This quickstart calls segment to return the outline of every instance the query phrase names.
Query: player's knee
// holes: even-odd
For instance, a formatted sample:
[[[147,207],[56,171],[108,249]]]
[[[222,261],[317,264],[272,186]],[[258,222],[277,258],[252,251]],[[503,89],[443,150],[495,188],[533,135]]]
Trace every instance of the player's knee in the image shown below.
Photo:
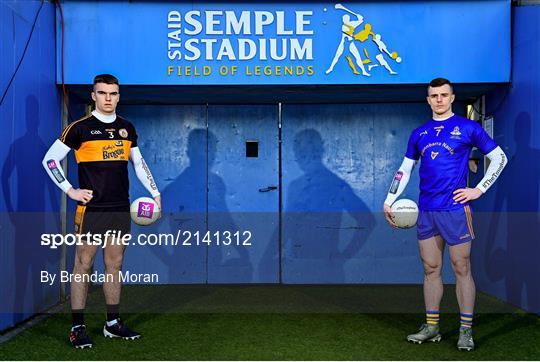
[[[118,256],[120,257],[106,257],[104,260],[105,268],[106,268],[108,272],[113,272],[121,270],[123,261],[123,256]]]
[[[431,261],[433,262],[428,262],[424,261],[424,273],[426,277],[431,278],[436,278],[440,276],[441,272],[441,268],[442,264],[437,262]]]
[[[75,259],[75,268],[79,271],[84,273],[88,273],[91,269],[93,265],[94,259],[93,257],[86,255],[77,255]]]
[[[470,273],[470,259],[468,258],[462,258],[458,259],[452,259],[452,265],[455,273],[457,277],[465,277],[469,275]]]

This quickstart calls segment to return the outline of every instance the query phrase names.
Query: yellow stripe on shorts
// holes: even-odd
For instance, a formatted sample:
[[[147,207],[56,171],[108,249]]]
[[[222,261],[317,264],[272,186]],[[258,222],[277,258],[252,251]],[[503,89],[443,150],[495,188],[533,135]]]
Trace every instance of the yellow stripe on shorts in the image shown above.
[[[466,214],[467,222],[470,234],[473,239],[475,238],[474,229],[473,231],[472,214],[470,208],[470,206],[466,205],[468,206],[464,206],[465,214]]]

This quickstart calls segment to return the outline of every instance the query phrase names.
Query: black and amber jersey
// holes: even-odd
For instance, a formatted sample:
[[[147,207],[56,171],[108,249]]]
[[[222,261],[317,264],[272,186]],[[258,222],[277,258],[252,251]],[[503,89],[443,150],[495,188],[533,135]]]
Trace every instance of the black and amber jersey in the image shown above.
[[[86,205],[91,206],[110,207],[129,205],[129,183],[127,166],[131,147],[137,147],[137,135],[134,127],[129,121],[117,116],[113,123],[106,123],[99,120],[93,114],[72,123],[64,129],[59,139],[69,147],[75,150],[75,155],[78,167],[79,188],[93,190],[93,198]]]

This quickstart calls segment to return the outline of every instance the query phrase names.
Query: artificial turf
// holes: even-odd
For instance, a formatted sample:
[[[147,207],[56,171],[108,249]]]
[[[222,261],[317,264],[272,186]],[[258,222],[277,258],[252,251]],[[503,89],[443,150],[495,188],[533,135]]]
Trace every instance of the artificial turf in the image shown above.
[[[70,346],[67,336],[70,323],[70,315],[64,312],[53,315],[0,346],[0,360],[255,360],[540,360],[540,322],[538,316],[524,313],[486,296],[479,295],[479,308],[487,311],[478,313],[475,319],[475,341],[478,348],[472,352],[458,352],[455,346],[459,324],[458,313],[442,314],[441,319],[442,342],[416,345],[405,342],[406,334],[413,332],[424,319],[423,314],[394,312],[383,306],[373,309],[372,302],[352,305],[355,296],[370,295],[376,300],[396,293],[391,287],[309,286],[282,287],[278,286],[172,286],[151,288],[129,287],[124,290],[123,299],[138,298],[130,308],[136,308],[157,296],[152,306],[154,311],[124,314],[124,319],[129,326],[144,334],[140,341],[107,340],[102,336],[103,313],[91,313],[86,316],[88,331],[95,343],[92,349],[76,350]],[[415,303],[419,287],[394,287],[402,297],[387,305]],[[94,290],[89,301],[91,306],[100,303],[102,294]],[[444,300],[455,299],[450,292]],[[448,310],[453,308],[452,302],[446,302]]]

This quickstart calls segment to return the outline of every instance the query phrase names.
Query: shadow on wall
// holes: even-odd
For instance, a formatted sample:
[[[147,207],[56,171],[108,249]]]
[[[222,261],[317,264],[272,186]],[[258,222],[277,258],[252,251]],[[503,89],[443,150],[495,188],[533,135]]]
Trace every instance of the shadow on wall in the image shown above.
[[[506,301],[532,312],[540,313],[540,243],[538,239],[540,232],[539,196],[540,176],[540,150],[531,148],[532,121],[528,112],[521,112],[515,120],[514,139],[516,143],[516,152],[512,155],[508,155],[509,160],[507,166],[499,179],[493,212],[489,224],[485,260],[486,272],[491,282],[505,281]],[[499,224],[506,225],[507,232],[505,241],[497,242],[496,230]],[[506,209],[502,210],[506,202]]]
[[[46,288],[50,287],[40,282],[40,271],[45,270],[56,273],[58,270],[59,250],[51,250],[40,245],[41,233],[57,233],[60,229],[58,214],[46,211],[46,197],[49,197],[52,210],[58,210],[58,194],[54,186],[44,171],[41,162],[47,148],[38,133],[40,123],[38,99],[33,95],[29,95],[26,99],[25,115],[26,129],[24,135],[13,142],[10,147],[2,168],[2,188],[14,238],[6,241],[13,243],[13,275],[1,276],[13,284],[13,294],[8,297],[13,299],[12,312],[16,312],[15,317],[15,322],[41,310],[46,303],[57,302],[55,292],[46,293]],[[10,180],[14,176],[16,181],[12,190]]]
[[[217,139],[213,133],[204,129],[193,129],[188,136],[186,154],[189,159],[189,164],[176,179],[169,184],[161,193],[165,207],[165,212],[169,212],[167,216],[168,227],[170,231],[185,230],[204,233],[207,229],[212,233],[225,230],[239,230],[227,209],[226,196],[226,187],[224,181],[212,169],[216,156]],[[200,246],[167,248],[157,247],[150,248],[155,254],[167,267],[169,271],[169,283],[175,283],[182,282],[186,267],[193,263],[207,262],[209,266],[230,267],[235,268],[239,282],[250,282],[253,277],[253,270],[246,247],[241,245],[230,246],[234,249],[236,257],[225,260],[223,253],[227,250],[222,246],[209,246],[215,248],[211,254],[206,252],[206,243]],[[215,208],[221,211],[209,215],[208,225],[206,219],[207,189],[208,185],[212,185]],[[186,260],[186,249],[196,250],[195,260]],[[220,275],[216,275],[213,279],[220,283]],[[231,276],[223,275],[221,277],[226,278]],[[182,195],[190,196],[182,199]]]
[[[248,250],[248,246],[238,245],[234,242],[227,246],[211,243],[208,249],[208,280],[214,283],[249,283],[253,281],[254,268]],[[221,234],[225,231],[241,230],[235,222],[227,204],[227,191],[225,182],[213,169],[218,148],[218,140],[213,132],[207,131],[208,149],[208,186],[211,191],[211,208],[218,211],[209,210],[208,217],[208,229],[212,236],[216,232]],[[239,216],[237,212],[235,217]]]
[[[164,207],[160,233],[167,232],[175,233],[179,230],[194,232],[198,230],[206,230],[206,171],[207,158],[206,151],[206,130],[194,130],[189,134],[185,152],[189,160],[189,165],[171,182],[161,192]],[[185,279],[185,275],[189,273],[189,269],[198,270],[196,264],[200,264],[206,253],[197,253],[201,248],[183,247],[151,247],[150,249],[163,263],[168,271],[167,283],[182,283]],[[200,277],[198,282],[203,282],[204,277]]]
[[[313,129],[306,129],[296,133],[294,141],[294,152],[295,158],[303,174],[291,182],[285,193],[285,204],[283,218],[283,265],[292,262],[298,266],[291,277],[296,280],[302,280],[306,283],[342,283],[347,282],[344,268],[347,261],[355,257],[368,238],[375,225],[375,218],[365,203],[354,192],[351,187],[323,164],[323,158],[325,151],[323,140],[319,132]],[[300,270],[307,271],[302,276]]]

